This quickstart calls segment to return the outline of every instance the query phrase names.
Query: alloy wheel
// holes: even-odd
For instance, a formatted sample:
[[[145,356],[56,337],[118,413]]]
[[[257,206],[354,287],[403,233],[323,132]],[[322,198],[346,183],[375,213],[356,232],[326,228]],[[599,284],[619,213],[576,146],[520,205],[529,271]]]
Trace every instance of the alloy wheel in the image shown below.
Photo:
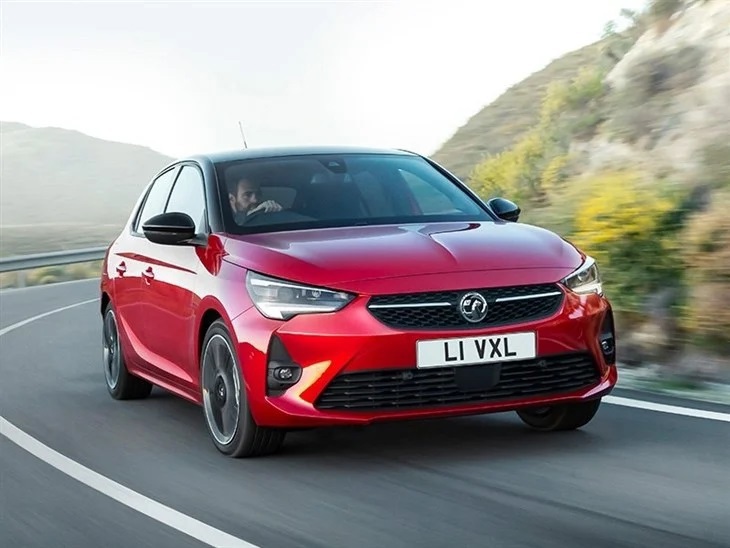
[[[202,367],[202,389],[204,412],[211,432],[218,443],[225,446],[231,442],[237,433],[238,427],[240,407],[240,377],[233,356],[232,350],[224,337],[215,333],[209,340],[204,351]]]

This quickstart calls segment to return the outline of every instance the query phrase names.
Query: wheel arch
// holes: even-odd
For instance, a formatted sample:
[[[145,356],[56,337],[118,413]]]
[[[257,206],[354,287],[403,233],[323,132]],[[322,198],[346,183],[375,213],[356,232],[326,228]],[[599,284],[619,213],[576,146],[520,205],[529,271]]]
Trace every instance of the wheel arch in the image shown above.
[[[196,351],[196,363],[199,371],[201,366],[200,360],[207,331],[215,321],[220,320],[225,324],[230,336],[235,340],[235,332],[231,322],[221,303],[214,299],[208,299],[201,302],[200,311],[196,335],[195,347]]]
[[[102,291],[102,293],[100,299],[100,312],[102,316],[103,316],[106,309],[111,300],[110,296],[109,295],[106,291]]]

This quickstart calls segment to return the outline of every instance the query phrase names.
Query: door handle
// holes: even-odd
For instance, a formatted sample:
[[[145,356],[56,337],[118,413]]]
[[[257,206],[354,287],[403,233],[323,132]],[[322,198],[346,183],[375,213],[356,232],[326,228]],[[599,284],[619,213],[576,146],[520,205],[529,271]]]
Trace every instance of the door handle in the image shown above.
[[[116,269],[117,273],[121,276],[123,276],[127,269],[126,267],[126,263],[123,261],[117,265]]]
[[[154,273],[152,269],[152,267],[148,267],[145,271],[142,272],[143,277],[144,277],[146,282],[149,283],[153,278],[154,280]]]

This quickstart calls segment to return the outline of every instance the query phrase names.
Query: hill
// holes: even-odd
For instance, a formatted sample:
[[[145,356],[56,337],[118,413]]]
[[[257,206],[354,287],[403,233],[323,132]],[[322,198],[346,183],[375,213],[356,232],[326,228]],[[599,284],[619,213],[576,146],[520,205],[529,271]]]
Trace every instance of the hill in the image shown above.
[[[584,65],[595,63],[605,49],[605,42],[601,41],[569,53],[549,64],[544,68],[511,87],[477,113],[433,154],[433,158],[460,178],[467,178],[474,166],[490,154],[498,153],[511,146],[519,137],[538,122],[541,100],[551,82],[573,79]]]
[[[121,226],[128,216],[140,192],[157,170],[167,164],[172,159],[145,147],[95,138],[76,131],[52,127],[37,128],[15,122],[0,122],[0,137],[2,141],[2,200],[0,204],[0,228],[2,235],[0,254],[4,255],[79,246],[104,244]]]

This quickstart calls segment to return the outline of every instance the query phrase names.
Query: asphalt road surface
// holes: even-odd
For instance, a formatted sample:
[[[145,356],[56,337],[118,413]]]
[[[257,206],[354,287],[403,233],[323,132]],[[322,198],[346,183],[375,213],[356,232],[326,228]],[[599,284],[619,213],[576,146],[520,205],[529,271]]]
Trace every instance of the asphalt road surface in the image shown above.
[[[101,325],[97,302],[86,303],[13,327],[19,321],[98,296],[96,280],[0,293],[0,414],[4,420],[0,442],[0,547],[175,546],[235,545],[262,548],[317,547],[337,548],[444,547],[628,547],[697,548],[730,546],[730,422],[606,404],[591,424],[577,433],[541,434],[526,428],[514,414],[382,425],[361,429],[313,430],[290,435],[280,455],[254,460],[232,460],[219,455],[206,435],[201,409],[158,390],[142,402],[114,402],[105,390],[100,362]],[[728,408],[621,391],[615,395],[728,414]],[[47,447],[33,454],[12,441],[15,427]],[[52,450],[72,460],[66,471],[53,465]],[[224,542],[213,533],[228,534]],[[157,514],[155,504],[165,505]]]

